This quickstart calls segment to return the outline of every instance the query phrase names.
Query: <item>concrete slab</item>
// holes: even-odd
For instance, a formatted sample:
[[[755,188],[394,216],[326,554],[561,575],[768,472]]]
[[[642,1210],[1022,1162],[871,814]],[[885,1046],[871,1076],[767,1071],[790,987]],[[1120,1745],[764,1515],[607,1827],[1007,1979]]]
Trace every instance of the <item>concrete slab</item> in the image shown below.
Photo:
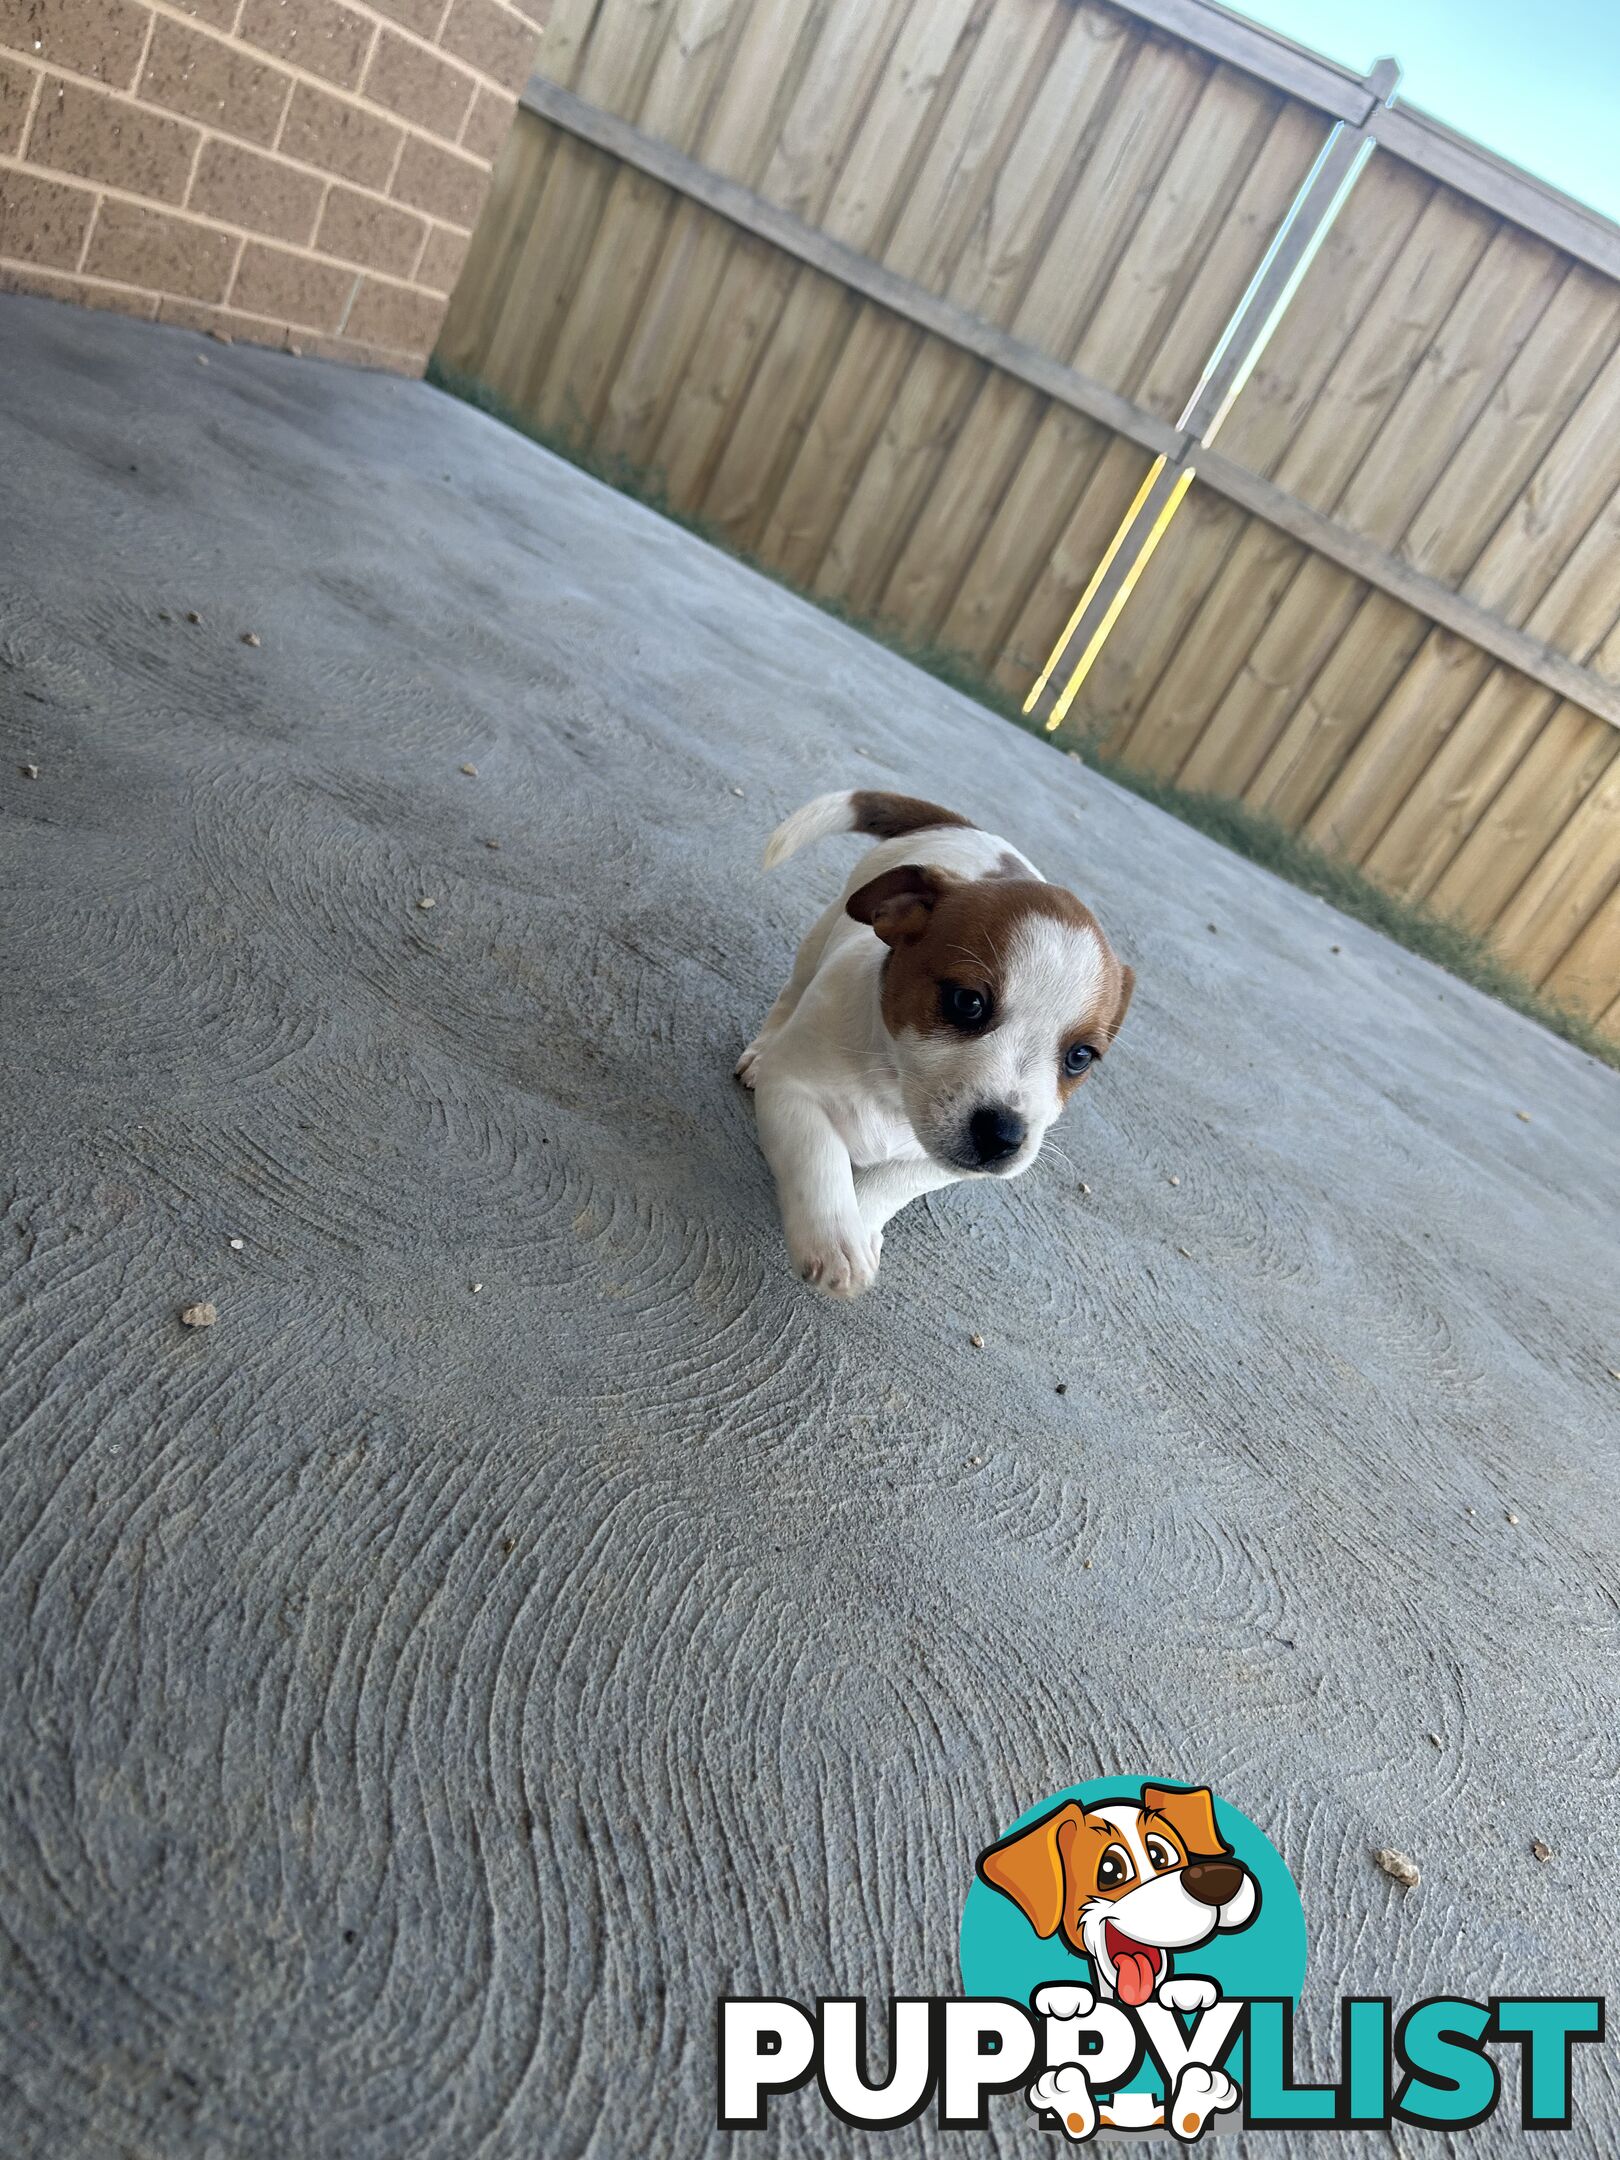
[[[1336,1994],[1603,1989],[1617,1970],[1616,1074],[1053,754],[758,577],[435,391],[15,298],[0,304],[0,784],[7,906],[3,1129],[8,1264],[0,1694],[0,2009],[11,2155],[607,2155],[732,2149],[712,2128],[716,1996],[949,1990],[971,1857],[1020,1810],[1078,1777],[1118,1769],[1206,1779],[1270,1830],[1302,1882],[1315,1941],[1301,2037],[1327,2063]],[[926,1201],[891,1227],[878,1292],[848,1310],[821,1304],[789,1275],[734,1060],[855,843],[758,872],[764,834],[803,797],[852,782],[927,792],[978,816],[1092,900],[1141,982],[1119,1050],[1029,1179]],[[800,2096],[751,2153],[877,2151]],[[1579,2065],[1589,2122],[1565,2150],[1613,2151],[1620,2115],[1610,2053]],[[1423,1886],[1405,1895],[1368,1858],[1389,1843],[1419,1859]],[[1034,2134],[1007,2105],[988,2142],[1022,2152]],[[954,2150],[922,2123],[882,2150]],[[1510,2115],[1467,2149],[1520,2150]]]

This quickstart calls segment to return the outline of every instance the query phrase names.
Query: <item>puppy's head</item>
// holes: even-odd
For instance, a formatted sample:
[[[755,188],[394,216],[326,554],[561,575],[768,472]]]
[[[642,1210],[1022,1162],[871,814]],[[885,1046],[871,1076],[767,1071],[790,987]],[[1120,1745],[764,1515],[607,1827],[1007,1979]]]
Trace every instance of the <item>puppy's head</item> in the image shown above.
[[[1040,880],[1006,876],[967,881],[937,868],[906,864],[883,873],[850,896],[846,910],[890,947],[882,982],[882,1014],[895,1048],[905,1106],[916,1135],[931,1156],[957,1173],[1014,1175],[1030,1167],[1048,1128],[1117,1035],[1135,983],[1132,970],[1118,962],[1090,911],[1069,892]]]
[[[1016,1903],[1042,1939],[1057,1934],[1074,1954],[1088,1957],[1103,1991],[1134,2007],[1148,2001],[1169,1970],[1169,1952],[1201,1944],[1218,1931],[1246,1927],[1259,1908],[1258,1884],[1218,1834],[1208,1788],[1181,1790],[1145,1784],[1140,1803],[1111,1803],[1087,1810],[1069,1802],[985,1852],[977,1863],[982,1879]]]

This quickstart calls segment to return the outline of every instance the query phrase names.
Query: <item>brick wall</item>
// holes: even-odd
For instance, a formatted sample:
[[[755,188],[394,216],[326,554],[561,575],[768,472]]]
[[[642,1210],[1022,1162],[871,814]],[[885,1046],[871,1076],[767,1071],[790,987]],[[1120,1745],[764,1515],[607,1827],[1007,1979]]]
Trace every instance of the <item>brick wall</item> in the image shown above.
[[[0,0],[0,288],[42,293],[262,342],[419,372],[432,345],[516,97],[534,62],[545,0]]]

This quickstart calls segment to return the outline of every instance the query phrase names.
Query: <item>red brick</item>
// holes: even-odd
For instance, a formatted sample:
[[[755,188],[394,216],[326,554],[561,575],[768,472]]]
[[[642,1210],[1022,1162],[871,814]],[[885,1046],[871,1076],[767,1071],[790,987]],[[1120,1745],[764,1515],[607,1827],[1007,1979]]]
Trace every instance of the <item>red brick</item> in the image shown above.
[[[509,93],[481,84],[461,137],[461,147],[473,156],[489,162],[495,158],[511,127],[516,106],[516,99]]]
[[[219,332],[232,341],[280,347],[286,344],[288,333],[284,324],[224,308],[165,297],[158,304],[157,317],[162,322],[204,333]]]
[[[355,285],[356,271],[328,264],[253,240],[246,245],[229,298],[232,306],[242,311],[315,330],[336,331]]]
[[[130,315],[149,320],[155,316],[159,304],[155,295],[124,287],[97,285],[54,273],[38,271],[15,264],[0,262],[0,292],[28,293],[55,299],[79,306]]]
[[[470,229],[475,222],[489,182],[489,167],[413,136],[405,144],[391,192],[395,198],[448,223]]]
[[[169,4],[179,12],[187,15],[216,29],[233,31],[242,0],[169,0]]]
[[[453,289],[468,251],[469,237],[448,227],[436,225],[431,231],[414,275],[414,282],[433,291],[448,295]]]
[[[319,176],[237,144],[212,139],[204,144],[187,204],[187,209],[260,234],[298,244],[308,244],[313,234],[326,182]]]
[[[33,172],[0,169],[0,256],[50,267],[76,268],[97,199],[90,191],[63,184]]]
[[[343,326],[344,336],[397,351],[426,354],[434,342],[445,312],[445,302],[441,297],[366,277]]]
[[[39,77],[37,71],[7,59],[0,59],[0,155],[15,155],[20,148],[30,100]]]
[[[223,299],[239,244],[237,236],[143,205],[103,200],[83,267],[87,273],[137,285],[155,292],[206,301]]]
[[[0,0],[0,44],[53,68],[93,78],[113,88],[128,90],[133,82],[150,21],[149,9],[130,0]]]
[[[457,137],[470,106],[474,85],[473,78],[444,60],[384,28],[365,78],[365,95],[387,109],[450,141]]]
[[[521,89],[533,69],[539,42],[536,28],[496,0],[451,0],[451,9],[438,41],[442,47],[514,93]]]
[[[237,33],[244,41],[341,87],[356,88],[375,34],[374,20],[332,0],[246,0]]]
[[[427,354],[407,354],[359,342],[346,337],[317,335],[303,339],[296,345],[289,345],[289,349],[310,356],[330,359],[352,365],[420,379]]]
[[[421,216],[341,185],[334,185],[328,194],[315,244],[320,253],[405,278],[413,272],[427,228]]]
[[[279,68],[240,47],[165,17],[159,17],[141,76],[139,96],[147,102],[198,121],[218,131],[267,147],[275,143],[293,79]]]
[[[337,176],[380,191],[387,187],[405,134],[400,125],[345,98],[301,82],[296,85],[279,146],[282,154]]]
[[[374,11],[431,42],[435,37],[445,12],[447,0],[369,0]]]
[[[199,135],[194,127],[113,98],[87,84],[48,79],[42,87],[29,137],[27,155],[33,163],[164,202],[179,204],[187,190]]]

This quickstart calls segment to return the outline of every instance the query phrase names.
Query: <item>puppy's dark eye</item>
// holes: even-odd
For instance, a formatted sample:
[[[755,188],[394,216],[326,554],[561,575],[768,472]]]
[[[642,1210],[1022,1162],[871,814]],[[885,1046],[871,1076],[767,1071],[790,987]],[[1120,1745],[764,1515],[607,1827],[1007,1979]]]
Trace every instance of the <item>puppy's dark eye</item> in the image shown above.
[[[1095,1054],[1092,1048],[1083,1044],[1071,1044],[1064,1055],[1064,1070],[1069,1077],[1076,1077],[1085,1071],[1093,1061]]]
[[[1159,1871],[1171,1870],[1179,1866],[1179,1856],[1161,1839],[1150,1837],[1145,1842],[1145,1851],[1152,1866]]]
[[[1098,1866],[1097,1877],[1099,1888],[1105,1891],[1119,1886],[1131,1877],[1134,1871],[1128,1855],[1119,1845],[1110,1845],[1103,1854]]]
[[[945,983],[941,991],[941,1006],[944,1017],[950,1024],[964,1030],[977,1030],[985,1024],[990,1010],[990,1001],[984,993],[960,985]]]

